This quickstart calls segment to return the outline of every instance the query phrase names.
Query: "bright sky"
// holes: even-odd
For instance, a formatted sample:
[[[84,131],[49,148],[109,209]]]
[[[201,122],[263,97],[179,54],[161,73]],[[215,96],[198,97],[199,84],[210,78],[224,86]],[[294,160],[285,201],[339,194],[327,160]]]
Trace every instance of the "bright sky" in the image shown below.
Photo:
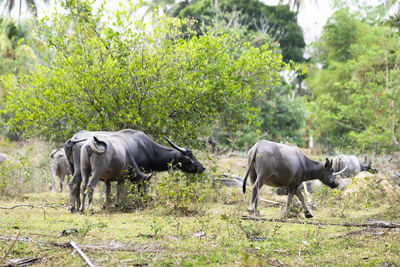
[[[303,0],[304,4],[300,7],[298,15],[298,24],[302,27],[305,40],[307,44],[308,44],[314,41],[321,35],[322,29],[325,24],[327,20],[333,13],[332,4],[333,1],[329,0],[317,1],[319,0]],[[263,2],[268,5],[274,5],[278,4],[279,0],[259,0]]]

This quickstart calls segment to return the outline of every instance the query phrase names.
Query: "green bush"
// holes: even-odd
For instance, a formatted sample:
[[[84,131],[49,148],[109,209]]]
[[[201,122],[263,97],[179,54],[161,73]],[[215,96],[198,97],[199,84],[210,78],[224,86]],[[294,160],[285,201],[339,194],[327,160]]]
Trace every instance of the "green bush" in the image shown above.
[[[186,215],[193,213],[197,213],[199,208],[205,203],[210,202],[216,199],[215,192],[211,178],[205,174],[197,175],[199,174],[189,174],[178,171],[170,171],[166,173],[160,173],[154,181],[152,181],[151,188],[155,206],[164,207],[173,212]]]
[[[176,140],[189,142],[199,137],[207,127],[222,118],[235,126],[238,117],[244,117],[248,121],[255,117],[249,101],[254,97],[266,91],[268,86],[273,86],[280,79],[279,72],[288,68],[277,51],[264,46],[257,48],[247,43],[242,44],[236,36],[210,31],[201,36],[188,38],[192,33],[190,21],[154,16],[151,23],[147,23],[130,13],[138,7],[130,6],[122,7],[114,15],[115,20],[108,19],[102,7],[97,10],[87,1],[65,1],[60,4],[66,11],[43,19],[39,24],[38,34],[54,53],[47,59],[50,67],[40,66],[37,71],[18,80],[16,84],[9,84],[6,111],[15,115],[8,122],[9,126],[23,132],[27,135],[38,135],[57,140],[64,141],[80,129],[97,130],[118,130],[124,128],[132,128],[145,131],[157,140],[167,133]]]

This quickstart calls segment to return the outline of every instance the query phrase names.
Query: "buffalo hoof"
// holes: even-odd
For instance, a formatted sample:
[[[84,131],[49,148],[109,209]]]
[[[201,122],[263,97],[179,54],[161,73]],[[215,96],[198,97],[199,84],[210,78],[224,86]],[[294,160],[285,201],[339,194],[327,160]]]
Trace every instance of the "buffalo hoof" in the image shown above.
[[[312,218],[313,216],[311,212],[310,211],[306,211],[308,212],[305,212],[305,217],[308,218]]]
[[[260,216],[260,213],[257,209],[256,211],[252,210],[248,210],[249,214],[252,215],[256,216]]]
[[[298,217],[296,213],[292,212],[285,212],[282,217],[285,219],[290,218],[296,218]]]
[[[70,207],[68,210],[72,213],[76,213],[77,211],[78,210],[74,207]]]

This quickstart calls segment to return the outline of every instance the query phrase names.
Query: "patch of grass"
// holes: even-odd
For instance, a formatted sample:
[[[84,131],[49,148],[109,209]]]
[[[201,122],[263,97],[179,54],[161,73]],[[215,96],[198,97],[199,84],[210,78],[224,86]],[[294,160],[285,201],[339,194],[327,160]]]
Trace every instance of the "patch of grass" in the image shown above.
[[[18,242],[6,258],[37,257],[45,257],[45,264],[80,266],[84,263],[77,255],[71,255],[72,249],[52,246],[51,242],[67,242],[71,239],[81,245],[110,246],[114,245],[133,248],[138,251],[105,251],[83,250],[96,264],[108,266],[138,263],[154,265],[173,264],[185,266],[224,265],[268,265],[282,263],[293,265],[371,265],[398,262],[400,235],[396,230],[383,230],[383,232],[362,232],[351,234],[361,228],[320,225],[310,225],[251,221],[242,221],[241,216],[246,213],[246,202],[235,205],[224,205],[220,203],[207,203],[203,213],[192,216],[176,216],[158,212],[154,207],[131,213],[114,212],[98,209],[94,215],[70,214],[65,207],[53,209],[48,207],[44,218],[42,210],[22,207],[11,210],[0,210],[0,236],[14,237],[20,230],[25,241]],[[28,194],[23,202],[42,206],[44,199],[50,199],[57,204],[62,204],[67,194]],[[330,217],[330,208],[319,208],[315,221],[332,222],[337,221],[339,217]],[[261,213],[278,219],[282,211],[278,208],[263,208],[261,203]],[[366,210],[355,215],[357,220],[367,221],[370,216],[375,216],[377,210]],[[10,241],[0,240],[0,249],[2,253],[10,246]],[[77,229],[77,233],[60,237],[60,233],[67,229]],[[9,206],[13,204],[1,201],[0,206]]]

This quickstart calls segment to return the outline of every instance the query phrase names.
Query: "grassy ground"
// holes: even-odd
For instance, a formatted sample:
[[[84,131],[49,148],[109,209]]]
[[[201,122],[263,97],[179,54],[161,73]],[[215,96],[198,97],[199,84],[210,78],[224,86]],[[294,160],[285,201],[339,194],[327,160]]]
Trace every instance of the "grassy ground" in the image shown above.
[[[170,212],[164,207],[149,206],[143,210],[124,213],[112,208],[102,210],[97,202],[94,215],[82,214],[69,214],[64,204],[68,197],[67,194],[46,193],[38,194],[27,194],[20,198],[4,199],[0,201],[0,205],[9,207],[18,204],[33,204],[44,207],[49,204],[56,204],[61,206],[53,208],[49,207],[42,208],[20,207],[10,210],[0,209],[0,257],[10,259],[36,257],[41,258],[40,265],[83,266],[85,261],[71,248],[58,247],[53,243],[64,243],[74,240],[95,264],[101,266],[178,265],[189,266],[220,265],[231,266],[235,265],[312,266],[393,266],[400,263],[400,232],[396,229],[365,229],[361,228],[274,222],[263,222],[242,220],[242,215],[246,214],[247,205],[240,196],[235,199],[237,189],[221,189],[223,194],[232,196],[215,203],[205,203],[197,208],[196,212],[191,216],[180,216]],[[383,205],[378,207],[359,210],[349,208],[343,217],[337,207],[320,208],[314,212],[315,218],[311,221],[324,223],[347,222],[367,222],[372,219],[383,219],[400,222],[398,218],[400,208],[389,205]],[[278,207],[266,207],[261,203],[261,217],[272,218],[280,218],[282,210]],[[281,199],[264,191],[264,197],[277,200]],[[12,246],[11,239],[17,236],[21,239]],[[304,216],[299,215],[298,222],[305,222]],[[61,236],[63,231],[72,234]]]
[[[95,195],[95,214],[71,214],[67,209],[68,193],[48,193],[49,173],[47,159],[50,147],[41,146],[41,150],[19,148],[19,152],[26,160],[17,173],[12,166],[20,166],[17,160],[5,170],[9,180],[3,180],[6,194],[0,197],[0,266],[10,259],[39,258],[36,265],[51,266],[82,266],[86,263],[68,244],[72,239],[97,266],[150,266],[157,265],[202,266],[394,266],[400,266],[400,229],[368,229],[357,227],[334,226],[329,224],[348,222],[370,222],[374,220],[383,220],[400,223],[400,194],[398,188],[389,184],[384,174],[377,176],[365,176],[356,178],[347,193],[325,188],[314,196],[319,207],[314,212],[314,219],[306,220],[301,212],[291,223],[243,220],[242,216],[247,214],[250,190],[243,196],[241,188],[211,187],[185,187],[185,183],[173,182],[183,178],[180,172],[164,177],[158,175],[152,178],[152,199],[145,208],[123,212],[116,208],[101,209],[104,198],[102,185]],[[212,173],[237,174],[244,177],[247,161],[244,157],[219,158]],[[261,218],[281,219],[283,206],[268,207],[268,203],[260,202]],[[287,196],[278,196],[265,186],[261,196],[266,199],[285,202]],[[38,151],[34,158],[24,157],[23,151]],[[14,175],[20,175],[23,182],[9,183]],[[1,207],[11,207],[18,204],[35,205],[5,209]],[[320,225],[306,223],[319,221]],[[207,166],[214,164],[208,161]]]

